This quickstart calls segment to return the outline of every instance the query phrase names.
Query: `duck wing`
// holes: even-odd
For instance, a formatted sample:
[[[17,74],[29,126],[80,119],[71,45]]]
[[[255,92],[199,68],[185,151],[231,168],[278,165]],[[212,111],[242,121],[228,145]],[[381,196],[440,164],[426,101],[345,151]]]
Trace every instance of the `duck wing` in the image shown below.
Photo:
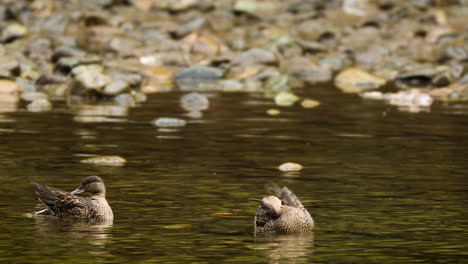
[[[85,198],[79,197],[68,192],[53,187],[43,186],[36,183],[32,183],[37,195],[39,200],[44,204],[51,213],[57,216],[72,217],[79,217],[85,213],[87,209],[87,201]]]
[[[309,223],[310,223],[312,227],[314,224],[313,218],[296,195],[288,188],[287,187],[283,187],[280,192],[279,197],[285,205],[298,208],[303,211]]]

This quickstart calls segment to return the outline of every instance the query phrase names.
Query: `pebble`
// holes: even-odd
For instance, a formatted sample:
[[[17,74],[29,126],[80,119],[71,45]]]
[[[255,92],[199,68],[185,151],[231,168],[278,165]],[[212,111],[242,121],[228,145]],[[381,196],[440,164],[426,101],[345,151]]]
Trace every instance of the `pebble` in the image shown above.
[[[165,91],[169,91],[172,87],[174,83],[174,72],[170,69],[166,67],[160,66],[154,66],[156,67],[151,67],[144,70],[142,74],[145,78],[142,88],[142,92],[147,93],[153,93]]]
[[[162,118],[158,118],[152,121],[151,123],[156,126],[159,127],[182,127],[186,126],[187,122],[185,120],[177,118],[168,118],[164,117]]]
[[[268,50],[260,48],[252,48],[242,53],[232,61],[233,64],[241,65],[258,64],[275,64],[277,63],[277,59],[274,53]]]
[[[48,99],[44,98],[41,98],[34,100],[30,103],[26,107],[29,112],[44,112],[52,110],[52,105]]]
[[[2,40],[2,41],[7,42],[17,38],[24,37],[29,33],[28,29],[23,25],[18,23],[13,23],[4,28],[1,36]]]
[[[277,94],[274,99],[275,100],[275,104],[279,106],[285,106],[285,107],[294,105],[300,98],[293,93],[291,92],[281,92]]]
[[[301,171],[303,168],[303,166],[297,163],[291,162],[287,162],[282,164],[277,168],[281,171],[288,172],[294,172]]]
[[[217,68],[205,66],[192,66],[194,67],[187,68],[178,73],[175,77],[175,81],[177,85],[180,89],[184,91],[197,90],[205,90],[210,87],[205,84],[212,84],[216,81],[222,78],[224,74],[223,71]],[[212,88],[215,88],[214,84],[213,86]]]
[[[102,73],[103,69],[101,65],[93,64],[91,65],[83,65],[75,67],[72,71],[72,73],[75,77],[75,79],[81,83],[86,89],[91,89],[99,91],[108,84],[112,81],[110,77]]]
[[[127,161],[123,158],[119,156],[96,156],[98,157],[93,157],[85,159],[80,161],[81,163],[98,165],[109,166],[124,166]]]
[[[129,83],[125,81],[121,80],[114,80],[104,87],[103,91],[103,94],[110,95],[115,95],[119,94],[123,92],[129,87]]]
[[[373,90],[377,89],[382,86],[387,82],[383,79],[373,75],[362,69],[358,68],[348,68],[338,74],[335,79],[335,85],[341,90],[346,93],[361,93],[366,91]]]

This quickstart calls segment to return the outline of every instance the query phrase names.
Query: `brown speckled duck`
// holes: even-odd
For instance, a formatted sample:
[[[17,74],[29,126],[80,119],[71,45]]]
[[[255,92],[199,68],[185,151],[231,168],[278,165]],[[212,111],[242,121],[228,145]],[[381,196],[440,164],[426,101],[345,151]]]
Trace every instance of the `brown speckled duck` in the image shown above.
[[[295,194],[286,187],[280,188],[276,186],[273,191],[277,196],[269,196],[262,199],[252,199],[262,202],[258,209],[255,216],[254,225],[256,234],[282,234],[305,233],[312,231],[314,224],[313,218],[305,208]]]
[[[113,220],[113,212],[106,199],[106,189],[103,180],[98,176],[86,176],[79,187],[70,193],[56,188],[41,185],[36,183],[32,183],[40,201],[45,205],[45,208],[34,213],[35,214],[54,215],[55,216],[67,218],[82,219],[92,222],[108,222]],[[91,197],[80,197],[75,195],[83,192],[87,192],[91,193]]]

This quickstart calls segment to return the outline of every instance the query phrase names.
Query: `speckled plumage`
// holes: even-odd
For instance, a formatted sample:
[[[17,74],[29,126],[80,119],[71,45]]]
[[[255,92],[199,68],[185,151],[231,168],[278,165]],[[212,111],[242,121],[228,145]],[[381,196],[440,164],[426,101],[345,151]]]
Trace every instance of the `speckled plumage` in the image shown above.
[[[271,234],[281,234],[304,233],[309,232],[313,229],[314,225],[313,219],[307,210],[306,210],[297,196],[286,187],[279,189],[279,186],[272,189],[276,196],[271,196],[265,197],[261,200],[261,204],[256,213],[254,223],[255,229],[255,233],[260,234],[260,233]]]
[[[107,222],[113,220],[113,212],[106,199],[106,191],[104,183],[100,177],[96,176],[89,176],[84,179],[82,184],[74,191],[70,193],[53,187],[43,186],[34,182],[32,184],[38,196],[38,199],[46,206],[41,210],[36,212],[35,214],[43,214],[61,217],[87,220],[91,222]],[[81,197],[74,195],[83,192],[90,192],[92,197]]]

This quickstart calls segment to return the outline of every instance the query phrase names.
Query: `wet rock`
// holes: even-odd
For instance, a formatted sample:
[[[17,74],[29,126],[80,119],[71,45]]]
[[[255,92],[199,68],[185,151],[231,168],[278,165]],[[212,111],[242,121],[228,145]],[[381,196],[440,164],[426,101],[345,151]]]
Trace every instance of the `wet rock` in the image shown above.
[[[48,95],[42,92],[37,92],[32,91],[28,92],[24,92],[21,94],[21,98],[22,100],[30,102],[35,100],[42,99],[48,99]]]
[[[214,83],[218,80],[222,78],[224,74],[223,71],[213,67],[201,66],[195,66],[183,70],[175,76],[175,81],[177,85],[180,89],[184,91],[213,89],[215,87]]]
[[[173,71],[168,68],[160,66],[155,67],[147,68],[143,73],[145,80],[141,89],[145,93],[149,93],[162,92],[171,90],[174,83],[174,75]]]
[[[30,112],[44,112],[52,110],[52,105],[48,99],[44,98],[40,98],[35,100],[34,100],[30,103],[27,106],[27,110]]]
[[[281,92],[277,94],[274,99],[275,100],[275,104],[279,106],[291,106],[295,104],[300,98],[293,93],[291,92]]]
[[[203,113],[199,111],[193,111],[186,113],[185,116],[192,118],[198,119],[203,117]]]
[[[279,74],[281,75],[272,76],[268,78],[264,86],[265,86],[265,93],[268,95],[275,95],[281,92],[285,91],[289,91],[291,88],[289,85],[289,76],[284,74]]]
[[[320,106],[320,102],[316,100],[310,99],[305,99],[301,102],[301,106],[304,108],[308,109],[315,108],[319,106]]]
[[[410,107],[411,106],[428,107],[432,105],[433,101],[433,99],[429,94],[421,92],[419,89],[411,89],[407,91],[402,91],[397,93],[391,94],[390,95],[388,99],[390,104],[400,106],[406,106]]]
[[[209,102],[208,98],[204,95],[199,93],[190,93],[181,97],[180,102],[181,107],[186,111],[190,112],[195,111],[199,112],[200,111],[204,111],[208,109],[209,107]]]
[[[335,79],[335,85],[341,90],[346,93],[359,93],[371,90],[377,89],[382,86],[387,82],[383,79],[375,76],[361,69],[357,68],[348,68],[338,74]]]
[[[119,94],[123,92],[129,87],[129,83],[123,80],[114,80],[107,85],[106,85],[102,91],[103,94],[110,95],[115,95]]]
[[[237,65],[262,64],[275,64],[277,63],[277,59],[274,53],[268,50],[259,48],[252,48],[242,53],[236,58],[233,60],[232,64]]]
[[[182,127],[186,126],[187,122],[185,120],[177,118],[168,118],[162,117],[164,118],[158,118],[152,121],[151,123],[156,126],[159,127]]]
[[[244,91],[244,86],[242,82],[234,79],[229,79],[225,80],[221,80],[217,83],[220,90],[224,92],[239,92]]]
[[[301,171],[303,168],[303,166],[297,163],[291,162],[287,162],[282,164],[277,168],[281,171],[288,172],[294,172]]]
[[[365,99],[372,100],[385,100],[389,98],[388,94],[385,94],[379,91],[372,91],[370,92],[365,92],[360,94],[361,97]]]
[[[97,165],[110,166],[124,166],[127,161],[123,158],[119,156],[96,156],[98,157],[93,157],[85,159],[80,161],[81,163]]]
[[[104,87],[109,84],[112,80],[110,77],[102,73],[103,69],[100,65],[93,64],[91,65],[83,65],[76,67],[72,70],[72,74],[73,74],[76,80],[82,84],[84,88],[89,89],[100,91]]]
[[[276,109],[268,109],[267,108],[266,113],[271,116],[276,116],[281,114],[280,110]]]
[[[14,23],[7,26],[3,30],[1,36],[1,40],[4,42],[9,42],[15,39],[27,36],[29,32],[27,28],[23,25],[18,23]]]
[[[133,96],[127,93],[123,93],[125,94],[120,94],[116,96],[115,97],[114,99],[117,104],[124,107],[131,107],[135,106],[135,101]]]

